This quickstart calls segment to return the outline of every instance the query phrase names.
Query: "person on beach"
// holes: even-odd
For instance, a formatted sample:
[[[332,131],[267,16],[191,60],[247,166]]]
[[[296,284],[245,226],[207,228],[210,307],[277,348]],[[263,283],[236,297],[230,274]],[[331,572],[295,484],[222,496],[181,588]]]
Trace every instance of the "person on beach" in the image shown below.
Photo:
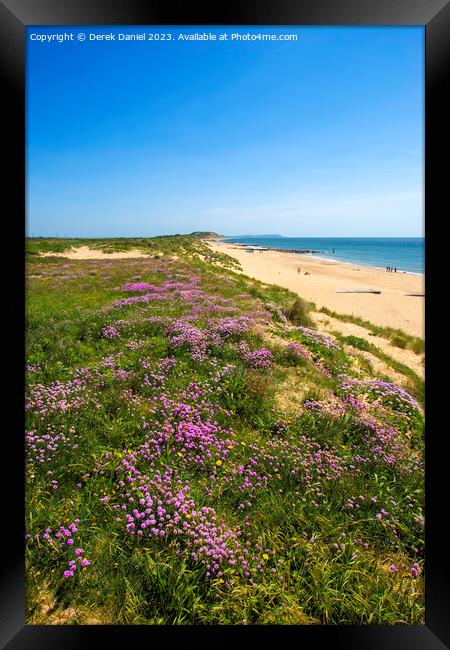
[[[301,269],[299,266],[297,269],[297,270],[298,275],[301,271]]]

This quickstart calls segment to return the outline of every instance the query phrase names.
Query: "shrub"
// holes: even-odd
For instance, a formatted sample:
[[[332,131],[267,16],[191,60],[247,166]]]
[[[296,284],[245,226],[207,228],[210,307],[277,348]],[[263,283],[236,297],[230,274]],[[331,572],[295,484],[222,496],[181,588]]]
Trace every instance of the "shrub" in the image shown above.
[[[394,336],[391,340],[392,345],[393,345],[402,349],[406,349],[407,341],[402,337],[398,336]]]
[[[354,336],[346,336],[348,337],[343,337],[341,338],[342,342],[346,343],[358,349],[366,351],[370,349],[370,345],[368,341],[362,338]]]
[[[284,309],[284,313],[287,318],[291,322],[295,325],[301,325],[309,327],[313,325],[312,321],[308,314],[308,305],[302,298],[298,297],[290,306]]]

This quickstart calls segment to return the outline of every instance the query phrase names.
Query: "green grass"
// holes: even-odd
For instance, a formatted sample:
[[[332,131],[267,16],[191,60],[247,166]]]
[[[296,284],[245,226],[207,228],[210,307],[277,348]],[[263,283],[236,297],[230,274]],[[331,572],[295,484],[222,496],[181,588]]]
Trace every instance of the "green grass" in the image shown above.
[[[392,345],[404,349],[410,349],[419,355],[425,353],[425,343],[422,338],[409,335],[402,330],[388,327],[381,327],[363,319],[352,315],[344,315],[333,311],[323,306],[319,311],[339,320],[343,322],[351,322],[370,331],[374,335],[385,338],[390,341]]]
[[[302,299],[299,297],[297,297],[294,302],[287,307],[284,311],[285,315],[289,321],[296,325],[311,327],[313,326],[313,322],[311,318],[308,314],[309,308],[308,304]]]
[[[420,520],[423,504],[423,419],[398,406],[370,406],[380,423],[396,429],[397,458],[393,464],[371,453],[373,434],[353,407],[339,413],[305,409],[305,400],[340,404],[340,374],[369,379],[374,373],[342,348],[332,348],[285,328],[276,311],[290,315],[292,324],[307,324],[310,306],[285,289],[260,283],[235,272],[224,257],[210,259],[195,239],[178,236],[148,240],[89,240],[89,245],[107,250],[146,246],[153,252],[146,258],[78,261],[30,254],[27,261],[27,394],[40,396],[48,409],[54,401],[42,389],[73,380],[75,371],[86,368],[98,378],[80,392],[86,403],[72,403],[41,413],[37,403],[27,413],[27,431],[43,438],[36,444],[50,460],[39,463],[31,443],[27,443],[26,490],[27,570],[27,624],[165,624],[169,625],[308,624],[419,624],[424,618],[423,580],[409,574],[413,562],[423,563],[423,531]],[[228,454],[218,466],[213,445],[206,443],[205,468],[192,460],[185,446],[178,454],[174,433],[156,461],[162,475],[170,466],[188,486],[196,510],[211,507],[227,530],[242,530],[242,543],[246,539],[262,568],[248,578],[239,564],[224,567],[223,576],[207,575],[205,565],[193,557],[185,535],[160,538],[130,536],[115,504],[133,512],[126,493],[134,495],[133,470],[122,474],[125,459],[151,478],[156,469],[137,452],[163,427],[164,409],[153,398],[162,390],[167,398],[201,410],[201,420],[219,428],[218,440],[232,440]],[[194,359],[188,345],[173,347],[164,325],[149,316],[175,320],[191,315],[202,332],[216,318],[221,304],[226,317],[269,313],[250,332],[230,336],[199,361]],[[200,278],[192,295],[107,309],[114,300],[130,296],[119,289],[127,281],[161,285],[169,275]],[[243,339],[252,350],[269,347],[275,361],[269,370],[252,368],[242,360],[237,345]],[[44,541],[43,534],[79,519],[73,547]],[[81,547],[92,564],[67,580],[62,576],[75,547]],[[359,337],[336,337],[342,342],[376,354],[392,367],[398,363]],[[67,241],[29,240],[29,251],[63,252]],[[423,382],[399,363],[395,368],[411,379],[411,394],[422,401]],[[283,347],[293,340],[307,347],[312,358],[297,358]],[[102,336],[102,328],[122,322],[119,335],[110,340]],[[175,358],[175,368],[162,377],[158,364],[169,356]],[[291,400],[289,413],[279,403],[281,395]],[[376,516],[382,507],[389,513],[379,521]],[[244,474],[252,485],[241,491]],[[276,344],[264,337],[276,331]],[[349,498],[360,507],[349,508]]]
[[[80,239],[61,239],[51,238],[47,239],[43,238],[26,238],[25,245],[25,249],[27,256],[37,255],[40,253],[50,253],[48,252],[62,253],[69,250],[72,247],[83,245]]]
[[[83,245],[106,254],[120,252],[124,252],[136,249],[158,259],[165,255],[176,255],[182,258],[194,259],[199,262],[204,259],[208,264],[217,264],[227,268],[240,269],[240,264],[233,258],[227,254],[214,252],[198,235],[175,235],[171,236],[148,238],[115,238],[105,239],[47,238],[26,238],[25,252],[28,257],[50,252],[61,253],[68,251],[73,247],[78,247]]]
[[[343,343],[351,345],[357,349],[367,351],[377,357],[394,370],[402,375],[407,379],[408,389],[415,398],[424,406],[424,392],[425,388],[423,379],[416,374],[412,369],[392,357],[370,342],[365,339],[353,336],[341,336],[338,332],[334,332],[334,336]]]

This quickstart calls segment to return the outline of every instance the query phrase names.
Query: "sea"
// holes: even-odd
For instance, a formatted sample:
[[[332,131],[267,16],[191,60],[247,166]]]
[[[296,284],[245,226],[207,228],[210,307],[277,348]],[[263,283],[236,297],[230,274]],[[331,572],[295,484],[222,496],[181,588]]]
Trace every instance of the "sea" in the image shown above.
[[[425,251],[424,238],[395,238],[389,237],[363,238],[287,237],[275,235],[245,236],[224,237],[223,241],[273,249],[318,250],[311,256],[332,260],[369,266],[384,269],[388,266],[396,268],[398,272],[407,272],[417,274],[425,274]]]

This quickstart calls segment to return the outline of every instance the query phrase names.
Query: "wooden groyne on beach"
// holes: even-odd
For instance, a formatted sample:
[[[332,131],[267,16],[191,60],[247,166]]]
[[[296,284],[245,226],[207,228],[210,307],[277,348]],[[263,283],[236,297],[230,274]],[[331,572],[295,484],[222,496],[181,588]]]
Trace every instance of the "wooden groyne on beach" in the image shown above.
[[[248,252],[258,252],[272,251],[285,253],[304,254],[314,254],[323,253],[323,251],[314,250],[308,249],[291,249],[271,248],[255,247],[240,245]]]

